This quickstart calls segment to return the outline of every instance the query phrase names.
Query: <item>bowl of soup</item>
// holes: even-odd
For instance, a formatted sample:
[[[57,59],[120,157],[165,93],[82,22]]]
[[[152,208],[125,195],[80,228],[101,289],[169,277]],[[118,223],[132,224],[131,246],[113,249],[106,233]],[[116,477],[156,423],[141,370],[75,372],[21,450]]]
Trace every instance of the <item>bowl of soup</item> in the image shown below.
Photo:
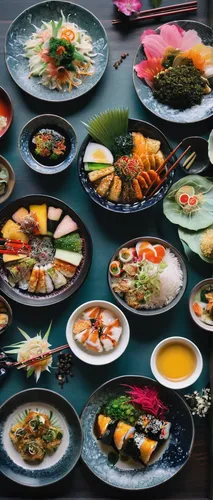
[[[194,384],[199,377],[203,368],[203,361],[202,356],[197,346],[193,342],[186,338],[177,336],[175,336],[163,340],[156,346],[152,354],[150,363],[152,372],[156,379],[164,386],[173,389],[182,389]]]

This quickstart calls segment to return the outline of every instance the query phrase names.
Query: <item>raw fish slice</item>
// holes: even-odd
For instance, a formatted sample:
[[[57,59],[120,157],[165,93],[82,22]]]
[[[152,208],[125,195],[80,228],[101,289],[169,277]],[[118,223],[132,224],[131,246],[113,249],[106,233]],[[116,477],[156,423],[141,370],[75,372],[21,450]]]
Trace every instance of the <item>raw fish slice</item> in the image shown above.
[[[99,319],[105,327],[106,326],[111,325],[115,320],[116,319],[114,314],[110,311],[106,309],[102,310],[99,316]]]
[[[154,452],[157,446],[158,442],[145,437],[142,441],[142,442],[140,446],[140,457],[142,461],[144,464],[148,464],[149,461],[153,452]]]
[[[147,59],[158,58],[162,58],[164,53],[168,46],[167,42],[164,41],[162,37],[158,34],[154,33],[156,34],[151,34],[144,37],[143,42],[144,51],[146,55]]]
[[[101,308],[99,307],[93,307],[88,309],[83,312],[83,318],[86,319],[97,319],[100,313]]]
[[[54,234],[54,238],[59,238],[65,235],[75,231],[79,228],[78,227],[77,225],[69,215],[66,215],[59,224]]]
[[[23,290],[27,290],[29,285],[30,278],[32,273],[31,270],[29,270],[25,277],[21,280],[20,280],[18,284],[19,288]]]
[[[120,326],[120,322],[119,319],[115,319],[115,321],[108,326],[107,325],[104,329],[104,333],[107,334],[110,332],[111,332],[112,327],[118,327]]]
[[[120,450],[122,449],[124,443],[125,437],[130,431],[131,429],[133,432],[134,428],[133,428],[129,425],[121,421],[119,421],[116,427],[113,438],[114,439],[114,443],[117,449]]]
[[[115,346],[111,338],[107,335],[104,334],[100,336],[100,340],[103,347],[105,351],[109,351],[113,349]]]
[[[34,293],[36,289],[39,278],[40,273],[40,269],[39,266],[35,265],[32,271],[29,282],[28,290],[30,293]]]
[[[90,327],[89,329],[86,329],[82,331],[75,335],[75,339],[82,344],[84,344],[87,340],[91,332],[91,331]]]
[[[75,274],[77,267],[69,263],[67,263],[58,259],[55,259],[54,264],[54,265],[58,271],[60,271],[64,276],[68,278],[72,278]]]
[[[162,65],[162,57],[152,57],[152,58],[141,61],[140,63],[134,66],[134,70],[136,71],[138,77],[145,80],[148,86],[153,87],[153,84],[154,78],[158,73],[164,69]]]
[[[46,288],[46,292],[49,293],[50,293],[54,290],[54,286],[51,278],[48,273],[48,269],[46,265],[45,272]]]
[[[49,267],[48,265],[48,269],[47,271],[51,278],[53,282],[55,289],[58,289],[67,284],[67,280],[63,274],[53,267]]]
[[[77,334],[91,327],[91,323],[90,320],[78,319],[77,320],[73,326],[73,333],[76,334]]]
[[[36,288],[36,293],[40,293],[42,294],[46,293],[46,285],[45,270],[43,266],[40,266],[39,280],[38,281]]]
[[[117,344],[119,340],[122,333],[122,328],[120,327],[112,326],[105,329],[104,329],[103,333],[110,337],[113,342]]]
[[[96,352],[103,352],[103,348],[100,341],[99,336],[98,330],[93,330],[90,334],[88,338],[85,343],[85,345],[87,348]]]

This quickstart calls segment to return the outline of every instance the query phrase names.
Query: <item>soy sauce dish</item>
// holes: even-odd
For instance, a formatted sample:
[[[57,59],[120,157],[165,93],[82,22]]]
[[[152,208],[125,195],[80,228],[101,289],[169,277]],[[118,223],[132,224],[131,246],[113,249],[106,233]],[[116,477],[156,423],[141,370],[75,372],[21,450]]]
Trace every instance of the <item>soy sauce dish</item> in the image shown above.
[[[63,171],[72,163],[75,157],[77,148],[77,137],[73,128],[69,122],[63,118],[59,116],[51,114],[44,114],[36,117],[29,121],[23,128],[19,137],[19,151],[22,158],[29,167],[39,173],[46,174],[55,174]]]

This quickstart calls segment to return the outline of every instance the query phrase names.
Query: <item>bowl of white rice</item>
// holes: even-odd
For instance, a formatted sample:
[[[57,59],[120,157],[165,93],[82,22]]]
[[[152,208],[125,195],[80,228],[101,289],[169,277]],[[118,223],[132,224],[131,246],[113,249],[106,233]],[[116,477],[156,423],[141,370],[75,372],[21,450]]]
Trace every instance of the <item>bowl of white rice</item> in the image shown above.
[[[118,248],[110,260],[108,268],[108,285],[116,301],[123,307],[133,313],[143,316],[152,316],[166,312],[178,304],[184,293],[187,285],[187,268],[181,253],[172,245],[168,242],[160,238],[149,236],[134,238]]]

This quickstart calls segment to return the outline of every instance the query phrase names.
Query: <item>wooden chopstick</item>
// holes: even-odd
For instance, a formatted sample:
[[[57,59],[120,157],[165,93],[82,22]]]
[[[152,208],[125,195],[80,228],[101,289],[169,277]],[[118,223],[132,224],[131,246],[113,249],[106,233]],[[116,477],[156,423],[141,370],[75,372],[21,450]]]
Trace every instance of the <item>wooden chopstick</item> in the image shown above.
[[[190,150],[191,146],[188,146],[187,148],[176,161],[170,168],[166,173],[162,180],[161,181],[149,195],[148,198],[149,198],[154,195],[156,191],[158,191],[161,186],[164,182],[165,180],[171,172],[171,171],[175,169],[182,159],[187,153]]]
[[[159,175],[162,171],[167,163],[176,152],[182,145],[182,140],[171,152],[164,160],[164,162],[160,165],[156,171],[157,174]],[[148,188],[147,192],[145,194],[146,198],[147,196],[151,190],[155,182],[156,181],[152,181],[151,185]]]
[[[4,366],[10,367],[14,367],[19,368],[23,366],[25,367],[26,366],[35,364],[39,361],[41,361],[51,356],[56,353],[66,349],[69,348],[69,344],[65,344],[65,345],[60,346],[53,349],[43,354],[36,356],[33,358],[20,362],[12,362],[4,360],[1,362],[0,363],[1,366],[6,365]]]
[[[158,17],[167,16],[174,14],[179,14],[187,12],[192,12],[197,10],[197,1],[192,1],[194,2],[187,2],[182,4],[178,4],[170,6],[153,9],[149,9],[144,11],[141,11],[137,17],[129,18],[129,22],[134,22],[147,19],[154,19]],[[120,24],[124,21],[121,19],[116,19],[112,21],[113,26],[114,25]]]

